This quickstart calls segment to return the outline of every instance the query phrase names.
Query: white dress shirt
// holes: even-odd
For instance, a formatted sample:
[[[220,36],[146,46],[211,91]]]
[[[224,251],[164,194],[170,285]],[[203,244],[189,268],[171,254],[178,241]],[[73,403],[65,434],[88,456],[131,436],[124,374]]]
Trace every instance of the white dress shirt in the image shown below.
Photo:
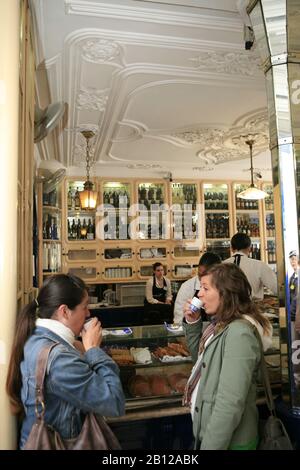
[[[196,290],[200,290],[200,281],[198,275],[197,275],[183,283],[178,291],[174,307],[174,313],[173,322],[176,323],[181,324],[183,319],[183,308],[188,299],[192,299]]]
[[[233,254],[235,255],[237,254],[241,255],[239,267],[243,270],[252,288],[252,299],[262,300],[264,297],[264,286],[271,290],[274,295],[277,295],[277,279],[275,274],[273,270],[265,263],[259,260],[249,258],[244,252],[238,251]],[[235,259],[233,255],[231,257],[225,260],[224,263],[234,263]]]

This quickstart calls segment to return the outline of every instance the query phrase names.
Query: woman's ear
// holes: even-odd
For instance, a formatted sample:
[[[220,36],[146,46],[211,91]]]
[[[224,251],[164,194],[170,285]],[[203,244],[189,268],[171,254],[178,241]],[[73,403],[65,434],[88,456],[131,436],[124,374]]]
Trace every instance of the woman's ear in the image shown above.
[[[61,304],[58,308],[56,312],[56,316],[58,321],[64,322],[68,320],[69,318],[69,313],[70,311],[66,304]]]

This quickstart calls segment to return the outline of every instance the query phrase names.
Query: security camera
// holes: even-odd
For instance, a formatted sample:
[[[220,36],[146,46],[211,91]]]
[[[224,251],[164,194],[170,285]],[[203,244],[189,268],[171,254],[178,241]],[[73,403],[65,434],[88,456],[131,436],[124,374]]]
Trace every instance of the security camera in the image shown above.
[[[171,182],[173,181],[172,174],[173,173],[169,172],[164,176],[164,179],[170,182]]]
[[[252,48],[255,39],[254,34],[252,27],[244,25],[244,32],[245,48],[246,50],[250,50]]]

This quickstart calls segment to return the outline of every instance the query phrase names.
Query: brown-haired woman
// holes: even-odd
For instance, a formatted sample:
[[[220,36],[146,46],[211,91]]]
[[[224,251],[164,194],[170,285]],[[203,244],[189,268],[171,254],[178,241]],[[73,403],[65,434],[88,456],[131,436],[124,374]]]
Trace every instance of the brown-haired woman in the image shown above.
[[[11,355],[7,380],[7,389],[14,412],[23,414],[24,418],[21,429],[20,448],[24,446],[35,420],[35,376],[37,357],[43,348],[54,343],[60,343],[51,350],[48,360],[47,374],[45,378],[45,421],[58,431],[62,438],[69,439],[77,436],[81,430],[85,414],[93,412],[106,416],[118,416],[124,413],[124,396],[119,376],[119,369],[115,362],[99,347],[102,340],[102,331],[101,324],[95,317],[87,330],[83,329],[84,322],[90,315],[88,308],[88,291],[83,281],[75,276],[60,274],[48,278],[40,289],[37,299],[28,304],[22,311],[17,320],[16,333]],[[81,333],[85,353],[81,354],[75,347],[75,338]]]
[[[145,318],[147,322],[154,323],[160,323],[164,321],[170,321],[172,317],[173,306],[172,305],[171,281],[164,276],[164,268],[162,264],[158,262],[153,264],[153,276],[146,282],[146,295],[144,304],[145,308]]]
[[[195,365],[185,390],[184,403],[190,405],[193,422],[193,429],[195,440],[195,448],[201,449],[224,450],[228,449],[247,450],[256,449],[258,434],[258,415],[256,405],[256,384],[261,358],[261,345],[252,328],[257,328],[261,338],[264,350],[268,349],[271,345],[272,328],[269,322],[258,310],[251,298],[251,287],[243,271],[235,264],[220,264],[209,268],[201,279],[201,287],[198,295],[202,302],[207,315],[211,317],[211,322],[202,335],[202,324],[199,313],[193,315],[187,303],[184,313],[185,315],[184,328]]]

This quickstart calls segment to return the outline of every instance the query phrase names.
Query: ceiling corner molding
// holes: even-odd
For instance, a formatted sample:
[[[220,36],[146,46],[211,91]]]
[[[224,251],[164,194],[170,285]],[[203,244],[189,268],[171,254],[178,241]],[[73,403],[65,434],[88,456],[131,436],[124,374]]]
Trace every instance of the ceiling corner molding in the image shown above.
[[[65,0],[65,12],[67,15],[94,16],[105,18],[111,18],[123,20],[129,20],[162,24],[193,27],[197,28],[202,27],[209,29],[221,29],[225,31],[235,31],[240,32],[244,29],[241,20],[238,14],[233,14],[231,18],[224,16],[220,13],[219,16],[211,16],[203,14],[198,14],[178,12],[172,12],[168,10],[158,9],[152,9],[140,7],[136,8],[127,6],[117,5],[109,5],[105,3],[92,2],[77,0]]]

